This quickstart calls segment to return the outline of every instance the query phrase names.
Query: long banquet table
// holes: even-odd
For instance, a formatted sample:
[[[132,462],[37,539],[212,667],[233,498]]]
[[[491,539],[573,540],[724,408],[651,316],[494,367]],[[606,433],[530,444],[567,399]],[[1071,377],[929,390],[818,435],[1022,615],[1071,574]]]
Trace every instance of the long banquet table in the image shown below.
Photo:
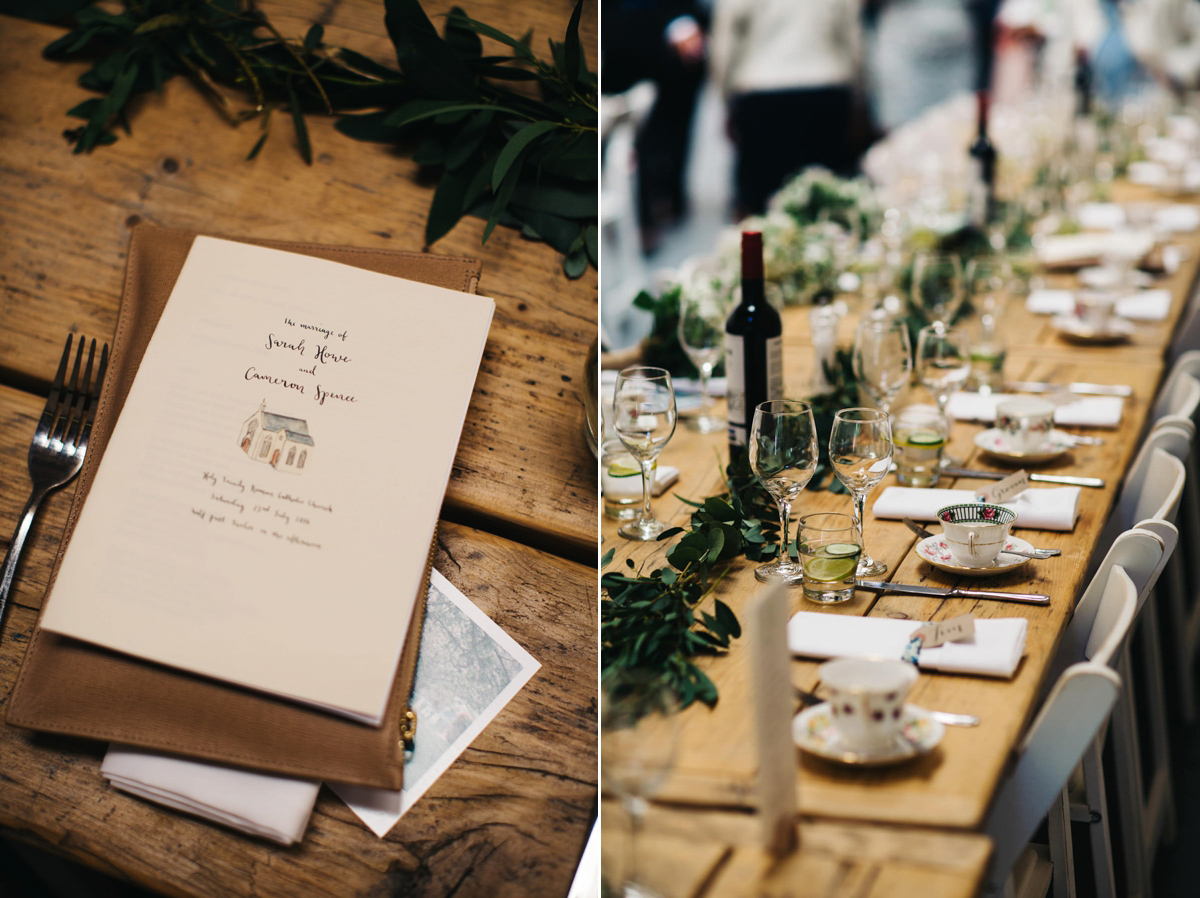
[[[979,618],[1024,616],[1029,623],[1025,654],[1012,680],[922,672],[909,700],[920,706],[981,716],[976,728],[947,727],[943,742],[930,753],[895,767],[869,769],[840,766],[797,751],[799,807],[803,822],[836,821],[945,834],[978,833],[1012,750],[1035,712],[1053,654],[1085,584],[1088,562],[1135,452],[1164,369],[1165,350],[1190,295],[1200,259],[1200,233],[1176,235],[1172,242],[1184,248],[1187,261],[1172,274],[1157,280],[1172,292],[1172,310],[1164,322],[1140,323],[1128,344],[1080,347],[1061,340],[1047,317],[1033,315],[1015,300],[1003,315],[1010,346],[1004,372],[1007,380],[1125,384],[1134,387],[1118,429],[1067,428],[1072,434],[1102,437],[1103,445],[1077,446],[1060,459],[1029,470],[1104,478],[1105,489],[1083,488],[1074,531],[1014,530],[1039,547],[1062,549],[1062,555],[986,579],[953,577],[923,562],[913,550],[917,539],[901,522],[876,519],[870,509],[879,492],[896,481],[891,474],[868,496],[864,539],[872,555],[889,565],[884,578],[897,582],[1048,593],[1053,599],[1047,607],[983,600],[940,599],[857,590],[853,599],[843,605],[819,607],[805,601],[798,588],[789,591],[789,610],[919,620],[944,619],[968,612]],[[704,810],[754,810],[756,763],[748,650],[742,639],[725,655],[698,662],[720,691],[715,709],[695,705],[683,713],[680,747],[673,771],[655,798],[682,817]],[[728,460],[725,434],[699,435],[680,422],[659,463],[681,468],[679,482],[653,506],[663,521],[684,527],[692,509],[674,497],[698,500],[725,491],[718,459]],[[783,316],[786,395],[804,396],[814,363],[806,309],[790,307]],[[618,536],[614,522],[606,519],[601,527],[602,549],[616,551],[605,571],[623,569],[627,558],[645,572],[664,566],[670,542],[633,543]],[[740,615],[758,587],[750,562],[738,558],[712,592]],[[992,462],[973,445],[979,423],[955,422],[947,452],[968,466],[1010,471],[1016,468]],[[730,836],[710,857],[712,865],[701,889],[673,894],[751,894],[756,881],[750,876],[734,891],[716,891],[711,884],[745,843]],[[793,520],[815,511],[852,511],[849,496],[809,489],[793,505]],[[818,661],[792,658],[792,683],[808,690],[816,689]],[[673,852],[669,835],[656,840],[651,826],[642,853],[648,858]],[[852,343],[855,314],[840,323],[839,345]],[[979,883],[965,876],[948,894],[972,895]],[[1122,184],[1121,199],[1165,199]],[[987,481],[943,479],[939,486],[978,489]],[[1070,285],[1071,275],[1044,275],[1048,285]],[[670,875],[656,884],[670,892]]]
[[[483,260],[479,293],[495,298],[497,309],[442,512],[436,567],[541,663],[541,669],[385,839],[376,838],[328,789],[322,789],[304,841],[285,849],[125,796],[99,778],[102,744],[0,727],[0,833],[170,895],[565,895],[596,811],[595,671],[596,667],[596,468],[584,436],[584,358],[596,331],[596,272],[569,282],[554,251],[501,226],[481,247],[483,221],[466,219],[431,251]],[[0,284],[0,539],[8,539],[27,495],[26,453],[67,333],[112,340],[131,226],[141,221],[219,234],[420,251],[432,187],[418,180],[416,163],[387,146],[351,140],[334,131],[332,120],[309,116],[314,165],[301,161],[288,121],[279,116],[258,158],[245,161],[258,127],[232,129],[192,85],[178,78],[140,104],[129,134],[89,155],[73,155],[61,132],[75,123],[65,112],[90,95],[74,82],[87,65],[47,61],[40,50],[63,33],[61,28],[0,16]],[[74,489],[70,485],[45,502],[28,541],[0,639],[0,714],[18,672],[62,534]],[[380,2],[306,2],[260,4],[284,35],[303,35],[314,21],[325,24],[325,40],[395,65]],[[564,35],[573,2],[542,0],[514,5],[495,0],[467,0],[466,13],[515,36],[534,28],[536,53]],[[592,67],[596,64],[597,2],[586,3],[581,31]],[[452,3],[427,0],[422,4],[437,26]],[[13,870],[0,870],[0,894]]]

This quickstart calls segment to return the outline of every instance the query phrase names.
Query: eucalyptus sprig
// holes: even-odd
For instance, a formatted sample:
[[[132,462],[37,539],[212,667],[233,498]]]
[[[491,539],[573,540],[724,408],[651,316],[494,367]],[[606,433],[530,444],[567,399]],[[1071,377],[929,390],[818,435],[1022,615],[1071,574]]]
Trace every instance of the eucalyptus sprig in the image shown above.
[[[562,42],[550,40],[548,61],[531,49],[531,35],[515,39],[455,8],[447,15],[443,35],[439,35],[417,0],[385,0],[385,25],[396,51],[397,70],[354,51],[325,44],[323,26],[314,23],[302,38],[284,38],[252,0],[126,0],[117,14],[89,5],[75,13],[73,29],[44,50],[51,59],[88,58],[94,63],[79,84],[102,95],[77,104],[68,113],[86,123],[65,133],[78,153],[116,142],[118,129],[129,133],[138,98],[182,74],[192,80],[234,126],[257,118],[261,132],[247,154],[253,159],[265,144],[276,109],[290,117],[300,154],[311,165],[313,155],[306,114],[336,114],[338,131],[352,138],[386,142],[413,156],[428,179],[437,181],[424,232],[427,246],[444,236],[467,214],[485,219],[484,243],[497,224],[520,229],[525,237],[546,241],[564,256],[563,271],[576,278],[598,259],[597,199],[598,91],[596,75],[588,69],[579,34],[582,0],[577,1]],[[482,36],[500,43],[507,52],[484,56]],[[1,9],[28,15],[26,2],[1,0]]]

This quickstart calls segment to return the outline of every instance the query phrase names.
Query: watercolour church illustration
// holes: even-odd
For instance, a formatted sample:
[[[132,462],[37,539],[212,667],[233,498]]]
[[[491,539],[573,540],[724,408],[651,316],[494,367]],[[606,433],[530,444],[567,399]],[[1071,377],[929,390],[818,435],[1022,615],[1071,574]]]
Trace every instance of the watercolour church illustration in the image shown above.
[[[301,474],[309,460],[314,443],[305,420],[265,411],[265,399],[258,410],[243,425],[239,439],[240,447],[252,460],[269,464],[278,471]]]

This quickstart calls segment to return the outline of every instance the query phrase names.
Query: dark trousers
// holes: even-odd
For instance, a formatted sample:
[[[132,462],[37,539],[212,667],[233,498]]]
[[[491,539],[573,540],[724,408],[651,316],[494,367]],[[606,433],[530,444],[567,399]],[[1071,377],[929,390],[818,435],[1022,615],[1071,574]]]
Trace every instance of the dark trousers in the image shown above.
[[[735,169],[735,199],[739,216],[762,213],[770,196],[784,183],[806,166],[821,165],[840,175],[853,175],[857,161],[852,149],[851,132],[854,97],[850,87],[827,87],[740,94],[733,98],[731,107],[730,122],[737,149]]]

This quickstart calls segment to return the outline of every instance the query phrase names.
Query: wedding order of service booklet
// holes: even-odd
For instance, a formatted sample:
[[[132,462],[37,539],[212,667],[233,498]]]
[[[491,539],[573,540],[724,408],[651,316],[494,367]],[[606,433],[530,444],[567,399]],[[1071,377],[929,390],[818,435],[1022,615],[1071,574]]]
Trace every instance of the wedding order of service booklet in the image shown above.
[[[40,623],[42,629],[375,724],[382,719],[414,604],[423,587],[435,527],[494,309],[492,300],[308,256],[214,238],[197,237],[156,327],[77,522]]]

